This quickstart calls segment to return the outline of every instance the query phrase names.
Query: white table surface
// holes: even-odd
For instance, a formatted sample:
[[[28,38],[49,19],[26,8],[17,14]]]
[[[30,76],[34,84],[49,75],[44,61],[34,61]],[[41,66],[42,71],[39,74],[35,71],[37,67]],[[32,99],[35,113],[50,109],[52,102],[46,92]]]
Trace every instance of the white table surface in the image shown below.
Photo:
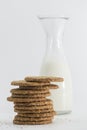
[[[14,125],[12,122],[13,118],[11,114],[4,114],[2,115],[1,113],[0,120],[0,130],[30,130],[28,129],[33,130],[87,130],[87,114],[83,114],[79,112],[80,113],[74,113],[67,115],[62,115],[56,116],[52,124],[46,125],[30,125],[22,126],[24,125],[18,126],[20,125]]]

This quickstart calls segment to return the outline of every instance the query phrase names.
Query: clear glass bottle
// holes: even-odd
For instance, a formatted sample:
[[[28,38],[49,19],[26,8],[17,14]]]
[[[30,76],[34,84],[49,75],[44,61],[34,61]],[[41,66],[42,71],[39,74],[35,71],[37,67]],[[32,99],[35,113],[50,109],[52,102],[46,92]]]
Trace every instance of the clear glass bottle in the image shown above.
[[[68,18],[64,17],[39,17],[39,21],[40,20],[43,27],[45,31],[46,37],[47,46],[46,51],[41,68],[40,75],[47,76],[55,76],[62,77],[64,78],[64,82],[60,83],[55,83],[59,85],[59,89],[55,90],[52,90],[52,94],[51,97],[53,101],[54,107],[54,108],[58,114],[66,114],[71,112],[72,110],[72,84],[70,70],[68,65],[67,62],[63,49],[62,44],[62,39],[64,30],[64,26]]]

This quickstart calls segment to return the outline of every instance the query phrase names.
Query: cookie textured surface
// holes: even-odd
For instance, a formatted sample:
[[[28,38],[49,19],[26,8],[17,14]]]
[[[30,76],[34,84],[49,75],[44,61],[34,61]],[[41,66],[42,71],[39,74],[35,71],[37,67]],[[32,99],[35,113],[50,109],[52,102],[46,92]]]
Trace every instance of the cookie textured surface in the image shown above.
[[[18,98],[8,97],[7,99],[8,101],[17,102],[31,102],[35,101],[33,102],[38,101],[45,101],[47,99],[43,97],[39,98]]]
[[[15,98],[40,98],[45,97],[43,98],[50,96],[51,95],[50,92],[46,92],[48,93],[42,93],[44,94],[41,93],[37,94],[39,93],[35,94],[12,94],[12,97]]]
[[[50,99],[45,99],[47,100],[40,102],[42,101],[38,101],[34,102],[36,101],[30,102],[14,102],[15,105],[28,106],[33,106],[31,105],[36,106],[46,105],[53,104],[52,100]]]
[[[44,90],[51,89],[55,89],[59,88],[59,86],[55,84],[51,84],[47,85],[45,84],[41,86],[32,86],[34,87],[30,86],[19,86],[19,89],[28,90]]]
[[[14,112],[21,113],[34,113],[32,114],[37,113],[47,113],[55,111],[52,109],[54,108],[46,109],[39,109],[35,110],[37,109],[33,110],[26,110],[18,109],[14,108]]]
[[[64,78],[60,77],[55,77],[49,76],[51,77],[45,76],[29,76],[25,77],[25,80],[28,82],[63,82],[64,80]]]
[[[49,85],[51,83],[44,83],[40,82],[42,83],[34,82],[28,82],[24,80],[19,80],[17,81],[13,81],[12,80],[11,85],[18,86],[30,86],[34,87],[35,86],[40,86]]]
[[[13,120],[13,123],[19,125],[41,125],[48,124],[52,123],[52,120],[47,120],[49,121],[45,120],[47,121],[36,121],[38,122],[32,121],[33,122],[29,121],[25,121],[27,122],[17,120]]]
[[[23,107],[16,105],[15,104],[14,108],[20,110],[32,110],[30,111],[35,110],[50,109],[53,109],[53,105],[48,105],[44,106],[46,105],[42,106],[21,106]]]
[[[24,94],[22,95],[31,94],[35,94],[33,95],[38,94],[42,94],[49,93],[49,90],[47,89],[43,90],[45,89],[39,90],[34,90],[36,89],[30,90],[23,89],[23,90],[16,88],[18,89],[12,89],[10,92],[13,94]]]
[[[45,107],[49,108],[50,106],[54,106],[53,105],[52,103],[43,104],[45,103],[41,104],[39,103],[38,105],[38,102],[34,103],[30,103],[32,102],[28,103],[14,103],[14,107],[17,107],[15,106],[23,108],[21,107],[28,107],[39,108],[37,107],[41,108],[39,107],[47,108]]]
[[[15,120],[24,121],[24,122],[29,121],[33,122],[32,121],[38,122],[36,121],[45,121],[50,120],[54,117],[22,117],[18,115],[16,115],[14,119]]]
[[[51,117],[57,114],[56,113],[54,110],[53,112],[43,113],[33,113],[35,114],[31,113],[26,114],[24,113],[19,113],[17,114],[21,117]]]

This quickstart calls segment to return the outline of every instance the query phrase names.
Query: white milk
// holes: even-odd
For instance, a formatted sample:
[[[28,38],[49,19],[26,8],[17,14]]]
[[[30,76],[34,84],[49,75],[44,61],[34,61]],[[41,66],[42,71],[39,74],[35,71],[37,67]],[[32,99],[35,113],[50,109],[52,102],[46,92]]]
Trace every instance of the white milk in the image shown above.
[[[59,114],[67,113],[71,112],[72,108],[72,88],[71,77],[70,73],[69,68],[65,60],[56,60],[52,57],[53,58],[49,58],[51,59],[46,61],[48,62],[44,62],[41,69],[41,73],[39,74],[49,76],[55,76],[62,77],[64,78],[64,82],[59,83],[59,82],[54,83],[59,85],[59,89],[54,89],[56,90],[52,89],[51,92],[52,93],[51,97],[53,101],[54,108],[58,113]]]

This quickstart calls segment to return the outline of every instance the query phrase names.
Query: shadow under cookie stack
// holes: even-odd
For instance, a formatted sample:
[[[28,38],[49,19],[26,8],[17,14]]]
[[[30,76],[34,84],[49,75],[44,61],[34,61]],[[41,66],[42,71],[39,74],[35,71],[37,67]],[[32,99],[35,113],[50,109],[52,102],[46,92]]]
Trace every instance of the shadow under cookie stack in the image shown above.
[[[51,99],[49,99],[49,96],[51,96],[50,89],[57,89],[58,87],[58,85],[52,83],[55,82],[62,82],[63,80],[63,78],[57,77],[51,77],[37,76],[33,76],[31,77],[26,77],[24,80],[14,81],[11,82],[11,85],[18,86],[18,88],[11,89],[11,91],[10,91],[12,95],[10,95],[12,96],[7,98],[8,101],[12,101],[14,104],[14,112],[18,113],[17,114],[14,118],[13,122],[14,124],[23,125],[36,125],[47,124],[52,123],[52,121],[54,117],[55,114],[56,116],[56,113],[53,107],[53,103]]]

